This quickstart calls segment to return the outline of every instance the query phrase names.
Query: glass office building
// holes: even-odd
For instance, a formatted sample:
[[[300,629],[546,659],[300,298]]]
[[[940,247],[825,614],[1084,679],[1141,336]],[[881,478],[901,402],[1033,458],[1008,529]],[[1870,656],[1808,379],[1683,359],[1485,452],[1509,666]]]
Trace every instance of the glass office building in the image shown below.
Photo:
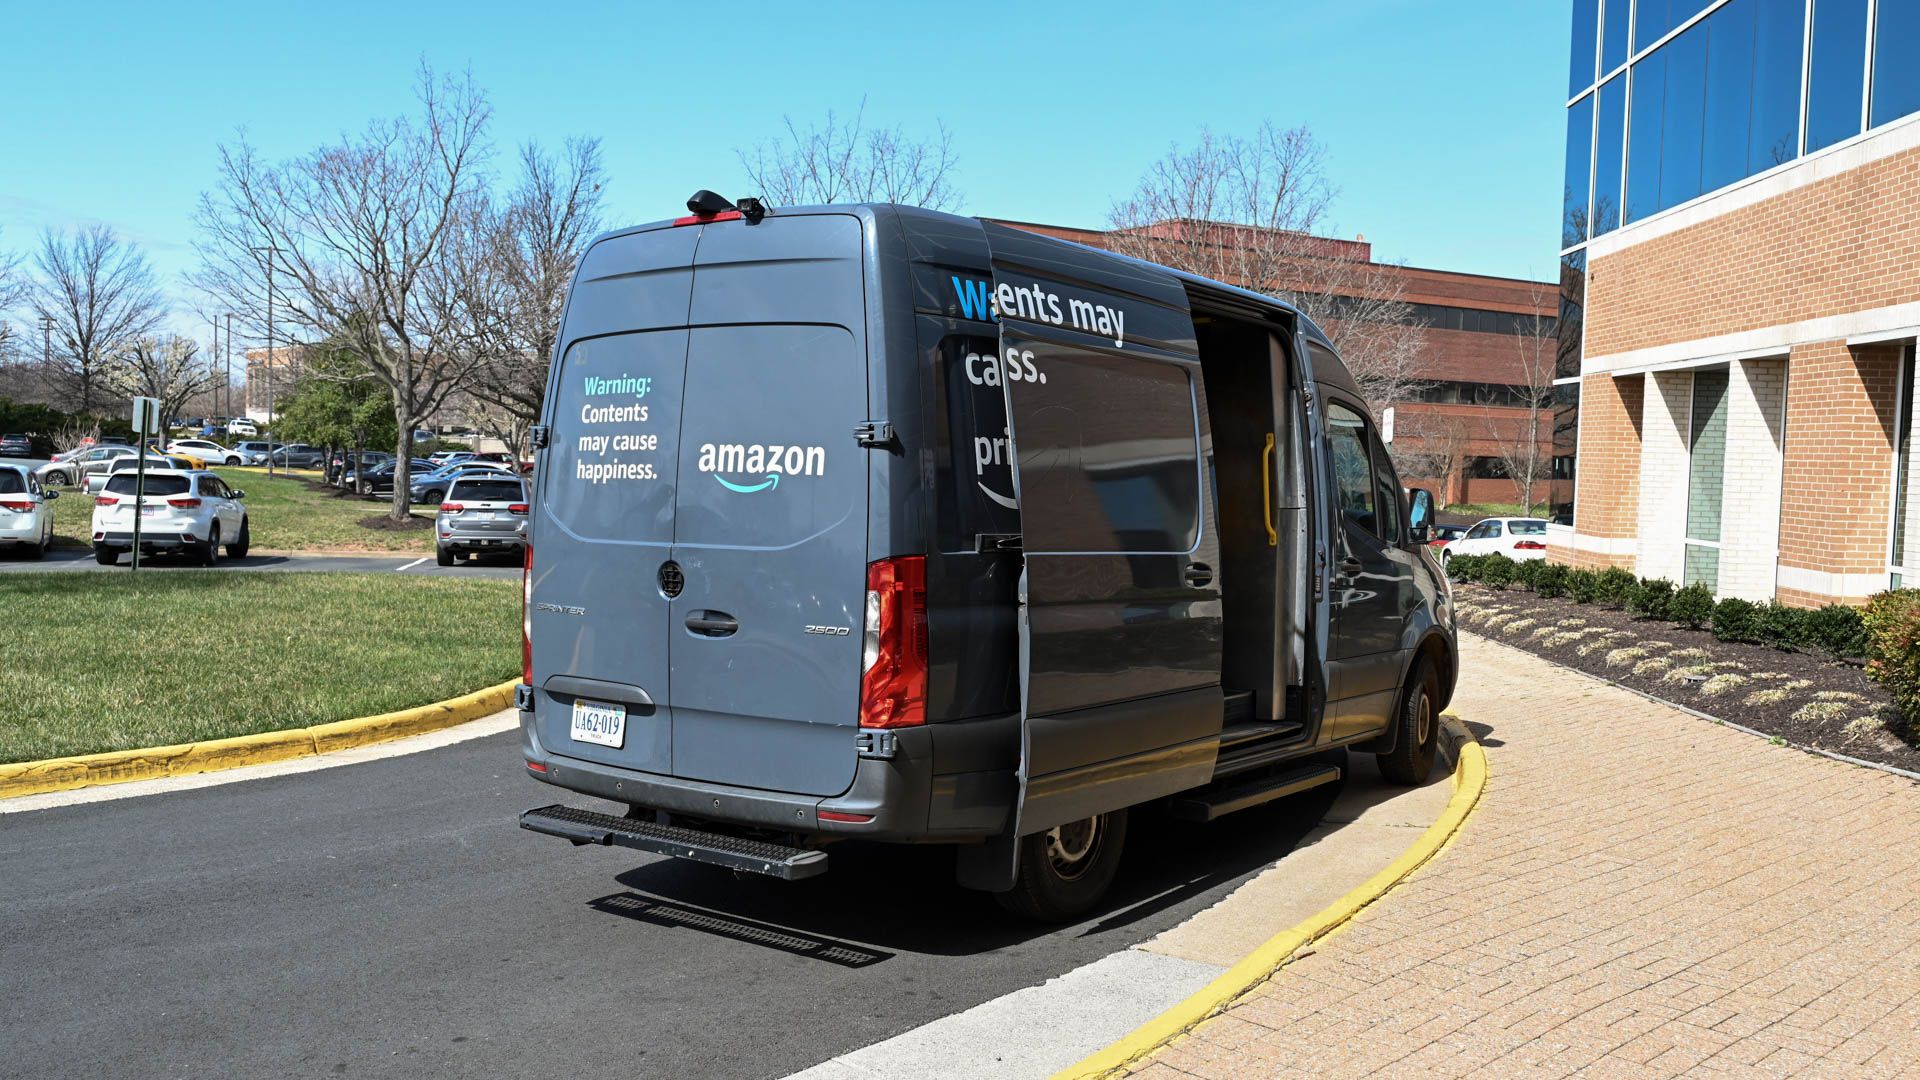
[[[1587,565],[1623,565],[1745,597],[1810,603],[1855,599],[1916,572],[1920,551],[1905,552],[1906,504],[1906,434],[1913,411],[1912,345],[1920,317],[1920,0],[1572,0],[1562,212],[1560,377],[1566,402],[1557,431],[1556,496],[1571,503],[1573,526],[1560,532],[1559,557]],[[1848,538],[1834,541],[1833,516],[1847,520]]]

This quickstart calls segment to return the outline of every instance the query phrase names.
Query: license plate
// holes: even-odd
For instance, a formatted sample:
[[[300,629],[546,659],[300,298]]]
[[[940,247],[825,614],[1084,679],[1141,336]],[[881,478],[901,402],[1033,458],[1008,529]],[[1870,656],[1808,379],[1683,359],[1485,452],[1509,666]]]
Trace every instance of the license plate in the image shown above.
[[[591,743],[616,748],[623,747],[626,710],[624,705],[608,704],[576,699],[573,704],[571,723],[571,738],[575,741]]]
[[[140,511],[141,515],[147,517],[156,516],[165,512],[166,507],[156,506],[141,506]]]

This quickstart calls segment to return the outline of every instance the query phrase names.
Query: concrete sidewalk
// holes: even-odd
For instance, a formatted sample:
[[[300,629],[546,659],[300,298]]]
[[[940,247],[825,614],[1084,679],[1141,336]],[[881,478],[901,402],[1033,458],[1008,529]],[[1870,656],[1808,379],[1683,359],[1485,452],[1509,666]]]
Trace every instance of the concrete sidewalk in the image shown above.
[[[1392,893],[1218,1017],[1139,1064],[1131,1074],[1146,1078],[1429,1076],[1561,1077],[1772,1076],[1895,1077],[1920,1075],[1920,784],[1780,747],[1660,705],[1523,653],[1462,634],[1463,678],[1452,710],[1475,728],[1487,750],[1491,776],[1484,798],[1451,847]]]

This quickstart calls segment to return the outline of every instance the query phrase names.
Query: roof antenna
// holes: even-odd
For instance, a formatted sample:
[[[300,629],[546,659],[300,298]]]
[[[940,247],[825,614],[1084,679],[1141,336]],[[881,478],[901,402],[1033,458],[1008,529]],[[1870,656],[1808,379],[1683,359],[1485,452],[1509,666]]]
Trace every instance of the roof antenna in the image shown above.
[[[700,189],[687,199],[686,205],[690,213],[703,217],[710,217],[723,212],[735,210],[735,204],[711,190]]]

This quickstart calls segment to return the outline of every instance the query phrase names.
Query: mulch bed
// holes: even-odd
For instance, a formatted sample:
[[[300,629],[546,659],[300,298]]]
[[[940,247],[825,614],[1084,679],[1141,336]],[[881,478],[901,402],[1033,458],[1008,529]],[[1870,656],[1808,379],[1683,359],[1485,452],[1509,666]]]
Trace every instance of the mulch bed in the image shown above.
[[[1690,630],[1665,621],[1638,619],[1624,611],[1560,598],[1545,599],[1525,590],[1494,591],[1478,584],[1454,583],[1460,627],[1556,662],[1790,742],[1920,772],[1920,749],[1887,693],[1856,664],[1831,660],[1819,654],[1719,641],[1710,632]]]
[[[396,521],[385,513],[362,518],[358,523],[361,527],[376,531],[406,532],[433,528],[435,518],[415,514],[402,521]]]

